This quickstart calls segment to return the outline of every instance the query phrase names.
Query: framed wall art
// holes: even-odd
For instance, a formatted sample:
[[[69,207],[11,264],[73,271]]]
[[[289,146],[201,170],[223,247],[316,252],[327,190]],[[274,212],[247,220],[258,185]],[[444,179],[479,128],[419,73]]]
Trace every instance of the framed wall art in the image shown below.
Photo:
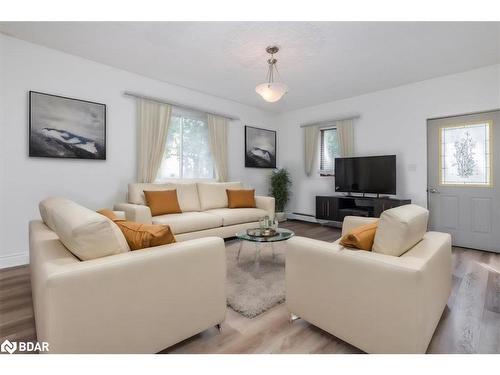
[[[276,131],[265,129],[248,126],[245,126],[245,167],[262,168],[276,168]]]
[[[106,160],[106,104],[37,92],[29,91],[29,157],[38,157]]]

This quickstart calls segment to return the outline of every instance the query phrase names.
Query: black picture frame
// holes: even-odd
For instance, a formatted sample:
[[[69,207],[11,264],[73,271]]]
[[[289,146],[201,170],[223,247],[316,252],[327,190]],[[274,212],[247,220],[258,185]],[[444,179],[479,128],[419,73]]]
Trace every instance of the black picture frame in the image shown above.
[[[250,126],[245,125],[245,142],[244,146],[245,162],[245,168],[257,168],[276,169],[277,140],[277,135],[276,131],[267,129]]]
[[[28,139],[29,157],[38,158],[71,159],[88,160],[106,160],[107,132],[107,109],[106,104],[92,101],[57,95],[36,91],[29,91],[28,95],[29,99],[29,108],[28,119],[29,127],[29,135]],[[42,97],[52,101],[52,106],[59,98],[60,112],[64,104],[71,106],[69,103],[77,102],[83,112],[87,111],[88,117],[94,124],[97,123],[99,137],[95,139],[77,134],[73,131],[66,130],[59,128],[41,127],[41,119],[33,117],[44,111],[46,116],[48,112],[46,107],[42,110],[34,107],[40,104],[35,102]],[[54,109],[54,113],[49,113],[54,121],[62,122],[62,117],[57,118],[57,109]],[[85,124],[76,125],[77,121],[74,121],[71,126],[76,127],[80,126],[85,131]],[[65,115],[71,117],[71,108],[66,108]],[[49,106],[49,103],[44,103],[45,107]],[[73,103],[73,107],[78,104]]]

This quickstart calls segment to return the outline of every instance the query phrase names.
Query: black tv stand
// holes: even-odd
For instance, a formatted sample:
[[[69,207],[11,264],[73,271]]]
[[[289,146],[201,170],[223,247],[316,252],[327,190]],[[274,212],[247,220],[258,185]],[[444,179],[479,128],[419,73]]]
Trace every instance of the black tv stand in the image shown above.
[[[342,222],[345,216],[379,217],[384,210],[411,203],[410,199],[399,199],[387,197],[380,197],[377,193],[377,197],[366,197],[365,194],[359,196],[347,195],[323,196],[316,196],[316,219],[335,222]]]

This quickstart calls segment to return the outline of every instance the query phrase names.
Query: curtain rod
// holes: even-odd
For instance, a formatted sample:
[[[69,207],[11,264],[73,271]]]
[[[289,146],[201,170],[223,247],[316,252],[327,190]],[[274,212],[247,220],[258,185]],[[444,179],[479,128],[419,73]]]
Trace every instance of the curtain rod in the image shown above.
[[[486,113],[488,113],[500,111],[500,108],[496,108],[498,109],[493,109],[489,110],[474,112],[464,113],[460,114],[450,115],[438,117],[428,118],[427,121],[436,120],[446,119],[455,117],[468,116],[476,115]]]
[[[164,104],[169,104],[173,106],[191,110],[203,112],[214,115],[224,117],[232,121],[237,120],[241,118],[230,115],[222,113],[217,113],[212,111],[197,107],[190,106],[174,102],[175,101],[165,100],[160,98],[152,97],[132,92],[126,90],[123,95],[127,96],[144,99]]]
[[[334,122],[338,121],[354,119],[357,119],[361,117],[360,115],[356,114],[357,115],[353,115],[345,117],[330,119],[326,120],[318,121],[302,124],[300,126],[301,128],[306,127],[315,126],[328,125]]]

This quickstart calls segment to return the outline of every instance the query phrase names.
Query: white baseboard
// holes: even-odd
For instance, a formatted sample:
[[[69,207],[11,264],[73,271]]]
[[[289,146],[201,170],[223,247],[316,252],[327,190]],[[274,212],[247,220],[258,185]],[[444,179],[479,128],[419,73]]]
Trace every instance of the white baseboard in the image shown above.
[[[13,267],[28,264],[29,262],[29,255],[26,253],[15,253],[17,254],[12,254],[0,256],[0,269],[5,268]]]

